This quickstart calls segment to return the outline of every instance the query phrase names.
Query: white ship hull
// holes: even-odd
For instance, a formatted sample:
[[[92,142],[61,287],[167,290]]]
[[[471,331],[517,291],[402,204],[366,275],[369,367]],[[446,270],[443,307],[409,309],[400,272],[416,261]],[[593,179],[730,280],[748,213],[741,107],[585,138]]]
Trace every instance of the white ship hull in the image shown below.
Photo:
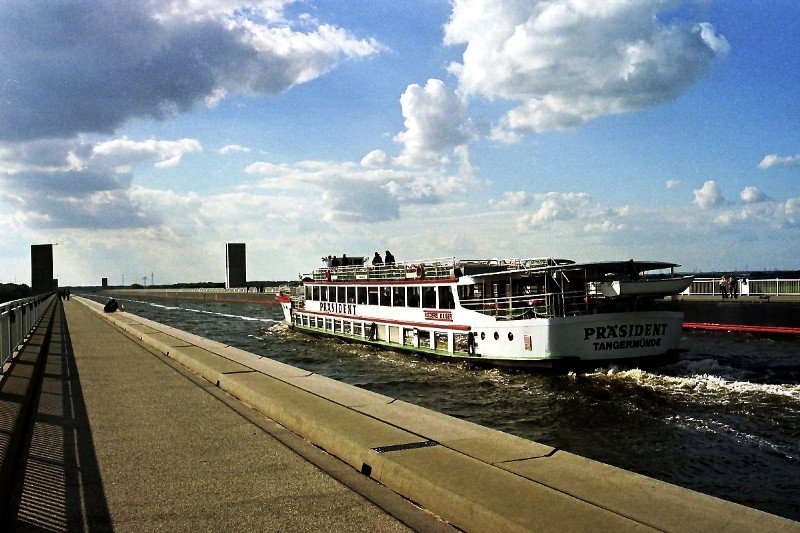
[[[293,309],[291,302],[282,302],[285,318],[294,328],[312,333],[335,336],[347,340],[373,344],[400,350],[414,351],[445,358],[470,361],[480,364],[516,366],[550,366],[557,363],[660,359],[677,354],[683,321],[683,313],[666,311],[641,312],[634,315],[622,313],[516,320],[496,320],[468,310],[452,310],[452,321],[436,321],[429,318],[443,315],[439,310],[422,310],[413,317],[402,317],[402,312],[393,315],[385,309],[347,304],[327,309]],[[470,353],[467,337],[471,331],[475,340],[474,350]],[[471,321],[458,320],[458,315],[475,315]]]

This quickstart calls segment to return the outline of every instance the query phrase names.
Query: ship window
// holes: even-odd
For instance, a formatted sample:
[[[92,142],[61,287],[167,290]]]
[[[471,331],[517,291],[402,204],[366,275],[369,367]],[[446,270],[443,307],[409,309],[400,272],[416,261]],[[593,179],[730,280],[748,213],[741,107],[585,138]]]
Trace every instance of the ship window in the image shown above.
[[[320,301],[328,301],[328,287],[326,286],[322,286],[321,288]]]
[[[443,350],[447,351],[449,349],[448,344],[448,334],[445,332],[434,332],[434,349],[439,350]]]
[[[392,302],[391,287],[381,287],[380,294],[380,306],[390,306]]]
[[[337,301],[340,303],[345,303],[347,302],[346,297],[346,288],[342,286],[338,287],[337,288]]]
[[[414,329],[408,328],[403,329],[403,344],[407,346],[414,346],[415,333],[416,333]]]
[[[306,300],[310,300],[312,297],[312,287],[309,285],[308,285],[304,287],[305,298]]]
[[[319,301],[320,299],[320,289],[318,286],[314,286],[313,288],[313,292],[312,299],[316,301]]]
[[[369,305],[378,305],[378,288],[376,287],[369,287],[368,290],[368,301]]]
[[[436,308],[436,288],[432,286],[425,286],[422,290],[422,308]]]
[[[355,287],[347,287],[347,303],[355,303]]]
[[[407,301],[409,307],[420,307],[420,291],[419,287],[407,287]]]
[[[405,287],[394,287],[392,290],[393,306],[398,307],[405,306]]]
[[[368,304],[367,303],[367,288],[365,287],[357,287],[356,294],[357,298],[356,299],[356,303],[362,305]]]
[[[419,347],[424,348],[430,348],[431,335],[430,331],[426,330],[418,330]]]
[[[459,298],[460,300],[471,299],[475,297],[475,285],[460,285],[457,287]]]
[[[454,351],[457,352],[468,353],[469,349],[468,344],[468,335],[463,333],[454,333]]]
[[[452,288],[449,286],[438,286],[439,298],[439,308],[444,309],[454,309],[455,307],[454,301],[452,293]]]

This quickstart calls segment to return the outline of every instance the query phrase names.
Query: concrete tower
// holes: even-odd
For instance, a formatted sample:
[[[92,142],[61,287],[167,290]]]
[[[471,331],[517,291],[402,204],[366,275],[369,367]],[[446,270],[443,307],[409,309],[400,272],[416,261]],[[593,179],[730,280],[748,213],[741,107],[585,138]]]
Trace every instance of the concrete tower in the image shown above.
[[[32,294],[39,294],[46,293],[56,289],[53,276],[53,244],[41,244],[39,245],[31,245],[31,274]]]
[[[231,288],[242,287],[246,286],[246,258],[245,243],[226,243],[226,279],[225,288]]]

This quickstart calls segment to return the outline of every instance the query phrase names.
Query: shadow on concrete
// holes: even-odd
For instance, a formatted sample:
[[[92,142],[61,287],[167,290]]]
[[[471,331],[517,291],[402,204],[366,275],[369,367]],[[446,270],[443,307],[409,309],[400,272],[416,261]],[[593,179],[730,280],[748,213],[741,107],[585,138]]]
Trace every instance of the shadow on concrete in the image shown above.
[[[62,304],[58,302],[50,343],[47,350],[45,364],[34,403],[34,413],[28,428],[9,512],[5,520],[7,529],[15,531],[105,531],[113,529],[101,477],[69,334],[69,330]]]

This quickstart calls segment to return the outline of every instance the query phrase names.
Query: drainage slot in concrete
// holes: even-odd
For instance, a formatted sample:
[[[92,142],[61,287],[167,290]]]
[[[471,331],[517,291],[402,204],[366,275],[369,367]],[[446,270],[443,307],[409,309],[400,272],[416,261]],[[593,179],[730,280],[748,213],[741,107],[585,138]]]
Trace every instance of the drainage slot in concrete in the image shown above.
[[[415,442],[403,444],[386,446],[380,447],[372,448],[372,450],[378,453],[382,453],[398,451],[403,451],[413,449],[424,448],[434,446],[439,444],[435,441],[431,441],[429,440],[427,441]]]

